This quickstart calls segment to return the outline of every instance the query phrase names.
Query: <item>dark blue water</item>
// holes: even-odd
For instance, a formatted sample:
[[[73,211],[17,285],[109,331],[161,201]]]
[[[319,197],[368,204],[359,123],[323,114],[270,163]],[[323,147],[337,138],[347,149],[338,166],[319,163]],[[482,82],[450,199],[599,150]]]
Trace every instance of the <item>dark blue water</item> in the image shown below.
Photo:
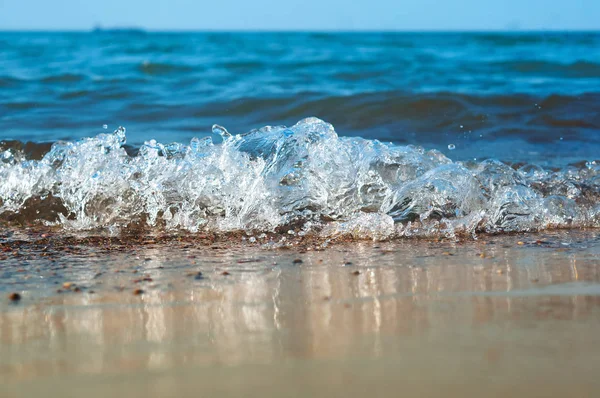
[[[149,33],[134,31],[99,31],[83,33],[0,33],[0,220],[11,222],[49,222],[76,229],[104,228],[112,231],[138,222],[156,228],[221,231],[284,231],[378,237],[513,231],[600,226],[600,122],[600,33]]]
[[[39,142],[78,138],[100,134],[105,123],[111,130],[122,124],[128,129],[128,143],[136,146],[153,137],[162,142],[177,141],[188,142],[192,137],[210,134],[210,126],[216,122],[239,134],[266,125],[292,124],[311,115],[332,123],[340,135],[355,136],[440,149],[449,154],[447,145],[456,145],[452,158],[495,157],[503,160],[566,163],[595,157],[600,144],[600,33],[342,33],[188,33],[92,32],[88,33],[0,33],[0,138]]]

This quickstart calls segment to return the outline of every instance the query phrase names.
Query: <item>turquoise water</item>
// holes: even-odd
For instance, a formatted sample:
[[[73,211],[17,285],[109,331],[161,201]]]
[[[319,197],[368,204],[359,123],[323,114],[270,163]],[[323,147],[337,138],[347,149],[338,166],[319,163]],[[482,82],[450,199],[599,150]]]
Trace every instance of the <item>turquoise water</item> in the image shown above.
[[[340,134],[407,144],[418,144],[448,152],[448,145],[455,145],[454,159],[496,157],[502,160],[560,162],[564,163],[592,158],[600,144],[598,106],[600,102],[600,33],[341,33],[147,33],[134,31],[75,33],[0,33],[0,138],[40,142],[95,136],[106,123],[111,130],[123,124],[128,130],[128,144],[139,145],[152,138],[162,142],[188,142],[194,136],[210,134],[210,125],[217,123],[238,134],[267,125],[291,124],[311,115],[332,123]]]
[[[153,227],[189,230],[311,233],[318,230],[327,237],[347,233],[363,237],[383,237],[572,228],[600,226],[600,165],[596,162],[600,141],[600,33],[148,33],[140,31],[99,31],[83,33],[0,33],[0,213],[5,221],[57,223],[74,229],[119,229],[140,221]]]

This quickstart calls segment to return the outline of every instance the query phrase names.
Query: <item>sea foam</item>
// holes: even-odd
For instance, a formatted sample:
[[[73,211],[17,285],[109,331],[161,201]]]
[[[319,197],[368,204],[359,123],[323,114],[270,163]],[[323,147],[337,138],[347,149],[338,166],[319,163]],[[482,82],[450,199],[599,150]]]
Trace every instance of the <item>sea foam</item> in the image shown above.
[[[269,126],[243,134],[231,135],[222,126],[213,126],[213,136],[192,139],[188,145],[178,143],[162,144],[153,140],[146,141],[135,155],[127,154],[125,128],[73,142],[56,142],[41,160],[31,160],[20,150],[6,149],[0,153],[0,214],[3,219],[59,225],[68,230],[106,229],[117,232],[134,224],[169,231],[210,232],[217,233],[244,231],[250,234],[279,231],[302,234],[313,233],[324,237],[347,236],[358,238],[386,239],[405,236],[448,236],[537,230],[552,228],[600,227],[600,168],[594,161],[553,171],[529,164],[514,167],[496,160],[477,162],[454,162],[438,151],[414,146],[399,146],[361,138],[339,137],[331,124],[309,117],[291,127]],[[216,144],[214,134],[221,137]]]

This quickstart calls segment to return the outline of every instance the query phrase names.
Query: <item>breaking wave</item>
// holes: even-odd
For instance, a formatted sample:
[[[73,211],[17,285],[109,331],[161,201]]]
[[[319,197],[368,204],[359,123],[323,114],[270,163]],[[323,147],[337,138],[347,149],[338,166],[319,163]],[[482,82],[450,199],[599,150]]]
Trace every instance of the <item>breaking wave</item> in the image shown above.
[[[479,162],[454,162],[438,151],[412,146],[398,146],[367,139],[338,137],[332,125],[315,118],[307,118],[290,127],[267,127],[233,136],[216,124],[212,132],[220,137],[193,138],[188,145],[178,143],[162,144],[150,139],[136,151],[126,145],[125,128],[75,142],[57,142],[41,154],[30,156],[24,147],[16,145],[0,147],[0,217],[4,223],[42,223],[56,225],[68,230],[105,230],[115,232],[134,226],[170,231],[225,233],[239,231],[258,236],[263,233],[315,234],[322,237],[350,236],[356,238],[386,239],[407,236],[450,236],[537,230],[553,228],[600,227],[600,165],[590,161],[552,171],[532,164],[511,165],[495,160]]]

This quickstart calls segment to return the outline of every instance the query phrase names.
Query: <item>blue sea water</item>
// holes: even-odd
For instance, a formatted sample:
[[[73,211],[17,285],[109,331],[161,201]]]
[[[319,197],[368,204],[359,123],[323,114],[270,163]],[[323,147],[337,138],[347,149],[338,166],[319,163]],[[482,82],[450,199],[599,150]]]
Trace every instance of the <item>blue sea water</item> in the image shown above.
[[[290,125],[311,115],[332,123],[340,135],[359,136],[397,143],[422,145],[448,152],[447,145],[455,145],[454,157],[496,157],[502,160],[559,162],[594,158],[600,143],[600,33],[165,33],[117,32],[77,33],[0,33],[0,138],[39,142],[81,138],[98,134],[105,123],[111,130],[121,125],[127,127],[129,144],[138,145],[151,138],[164,142],[186,142],[194,136],[210,134],[210,126],[216,122],[239,134],[266,125]]]
[[[566,225],[595,226],[600,209],[592,198],[598,194],[595,162],[600,148],[600,32],[468,33],[154,33],[116,30],[74,33],[0,32],[0,148],[4,161],[0,175],[0,213],[20,214],[29,199],[59,197],[59,208],[46,218],[56,221],[57,212],[82,228],[124,225],[136,217],[185,229],[271,229],[298,222],[347,222],[371,214],[385,214],[382,226],[415,221],[458,219],[471,230],[517,230]],[[229,190],[243,186],[259,195],[245,207],[233,202],[244,199]],[[503,210],[525,201],[529,210],[513,209],[513,220],[506,225]],[[342,173],[333,181],[315,174],[323,167],[328,174]],[[193,178],[195,182],[185,190],[172,188]],[[548,216],[548,200],[561,209]],[[101,158],[96,158],[93,146],[105,148]],[[512,221],[524,214],[532,215],[525,221]],[[124,190],[109,191],[121,182]],[[263,127],[297,125],[290,129]],[[253,168],[254,175],[239,174]],[[169,175],[158,173],[173,167]],[[107,208],[120,209],[108,215]]]

